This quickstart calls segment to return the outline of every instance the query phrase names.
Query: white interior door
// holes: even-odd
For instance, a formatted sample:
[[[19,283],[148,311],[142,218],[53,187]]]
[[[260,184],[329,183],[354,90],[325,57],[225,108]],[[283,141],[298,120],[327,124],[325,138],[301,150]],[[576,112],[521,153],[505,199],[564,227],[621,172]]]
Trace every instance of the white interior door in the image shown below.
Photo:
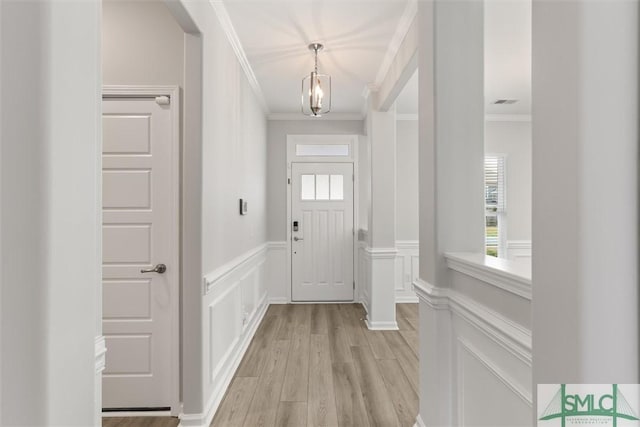
[[[178,322],[171,310],[178,298],[177,249],[174,235],[178,223],[173,178],[175,164],[171,105],[159,105],[154,98],[116,99],[104,98],[103,103],[103,331],[106,341],[106,368],[103,374],[103,408],[170,408],[172,404],[172,374],[175,368],[172,359],[173,350],[172,341],[173,322]],[[162,271],[160,264],[166,265],[166,271]],[[155,272],[141,272],[155,268]]]
[[[292,285],[292,301],[352,301],[354,296],[353,267],[354,224],[353,214],[353,163],[292,163],[292,194],[291,231]]]

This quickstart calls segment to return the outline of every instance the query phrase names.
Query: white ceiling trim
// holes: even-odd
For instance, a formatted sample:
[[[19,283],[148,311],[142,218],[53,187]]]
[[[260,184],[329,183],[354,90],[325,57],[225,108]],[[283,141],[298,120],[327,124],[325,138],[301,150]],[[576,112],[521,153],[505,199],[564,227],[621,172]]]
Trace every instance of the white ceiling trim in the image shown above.
[[[382,62],[378,70],[374,84],[374,88],[379,88],[383,82],[394,60],[403,41],[406,36],[417,13],[417,0],[409,0],[399,21],[395,32],[388,47]]]
[[[244,72],[253,91],[265,114],[269,114],[269,108],[260,85],[248,60],[245,52],[235,30],[225,6],[221,0],[209,0],[217,16],[223,30],[226,35],[237,58]]]
[[[363,115],[356,113],[329,113],[321,117],[313,117],[304,115],[300,113],[272,113],[267,116],[267,120],[307,120],[320,121],[343,120],[353,120],[358,121],[363,120]]]
[[[485,114],[485,121],[494,122],[531,122],[533,117],[529,114]]]

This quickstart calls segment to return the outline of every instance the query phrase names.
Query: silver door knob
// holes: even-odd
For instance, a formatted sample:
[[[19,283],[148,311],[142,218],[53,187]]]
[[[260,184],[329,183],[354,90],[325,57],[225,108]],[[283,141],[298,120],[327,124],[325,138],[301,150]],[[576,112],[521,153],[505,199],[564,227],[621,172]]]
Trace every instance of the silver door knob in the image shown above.
[[[300,238],[296,236],[296,237],[293,238],[295,242],[296,241],[300,241],[305,239],[301,238]]]
[[[161,274],[165,273],[166,269],[167,269],[165,264],[157,264],[154,268],[150,269],[141,269],[140,272],[143,273],[157,273]]]

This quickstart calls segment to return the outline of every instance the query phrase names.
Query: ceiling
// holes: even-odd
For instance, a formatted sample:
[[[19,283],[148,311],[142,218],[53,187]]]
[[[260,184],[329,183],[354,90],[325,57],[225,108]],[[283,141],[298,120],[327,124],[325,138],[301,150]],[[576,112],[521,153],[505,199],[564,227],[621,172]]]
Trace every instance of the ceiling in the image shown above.
[[[306,48],[309,43],[318,41],[325,44],[325,50],[319,54],[319,70],[332,76],[332,113],[361,114],[365,101],[363,94],[367,87],[376,82],[381,66],[384,72],[387,51],[410,0],[224,0],[224,6],[263,94],[270,113],[300,113],[301,79],[313,69],[313,53]],[[487,114],[531,114],[531,1],[491,0],[485,2],[485,110]],[[418,109],[418,80],[416,72],[397,99],[397,112],[401,114],[416,114]],[[515,104],[494,105],[497,99],[517,99]]]
[[[532,18],[531,1],[492,0],[485,2],[485,108],[486,114],[531,114],[531,22]],[[515,104],[494,105],[496,99],[518,99]]]
[[[313,70],[313,53],[306,49],[309,43],[318,41],[325,44],[325,49],[319,55],[319,72],[332,75],[332,113],[361,113],[365,102],[363,93],[369,84],[374,81],[409,0],[225,0],[224,4],[239,40],[264,95],[266,102],[271,113],[300,113],[301,79]]]

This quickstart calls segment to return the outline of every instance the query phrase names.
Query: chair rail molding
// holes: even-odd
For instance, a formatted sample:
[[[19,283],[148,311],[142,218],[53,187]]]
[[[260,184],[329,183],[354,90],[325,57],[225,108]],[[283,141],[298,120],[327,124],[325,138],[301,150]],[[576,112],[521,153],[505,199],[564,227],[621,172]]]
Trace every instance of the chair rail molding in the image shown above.
[[[447,266],[451,269],[475,278],[528,300],[532,300],[532,283],[529,270],[528,274],[521,268],[514,268],[514,263],[504,260],[484,256],[480,254],[454,253],[446,253],[445,255]],[[484,261],[480,260],[482,257]]]
[[[421,279],[417,279],[413,284],[415,292],[420,300],[425,302],[431,307],[437,310],[449,310],[458,315],[483,332],[494,341],[513,354],[529,366],[532,366],[532,340],[531,331],[508,319],[500,314],[449,288],[436,287]]]
[[[209,294],[216,285],[222,282],[235,273],[236,273],[250,264],[257,257],[266,255],[267,243],[265,243],[250,250],[226,263],[204,277],[204,293],[205,295]]]

